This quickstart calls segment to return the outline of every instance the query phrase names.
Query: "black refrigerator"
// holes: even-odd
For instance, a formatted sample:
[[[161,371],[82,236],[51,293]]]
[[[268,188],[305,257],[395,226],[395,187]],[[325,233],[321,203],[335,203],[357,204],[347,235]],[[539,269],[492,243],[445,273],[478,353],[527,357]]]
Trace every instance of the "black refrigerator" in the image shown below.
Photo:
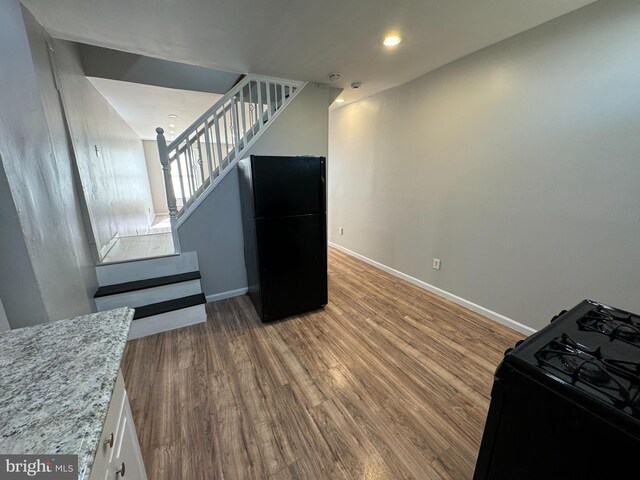
[[[241,204],[243,221],[245,262],[248,280],[249,296],[261,320],[265,322],[316,309],[326,305],[328,300],[327,283],[326,183],[326,161],[325,157],[301,156],[251,156],[238,162]]]

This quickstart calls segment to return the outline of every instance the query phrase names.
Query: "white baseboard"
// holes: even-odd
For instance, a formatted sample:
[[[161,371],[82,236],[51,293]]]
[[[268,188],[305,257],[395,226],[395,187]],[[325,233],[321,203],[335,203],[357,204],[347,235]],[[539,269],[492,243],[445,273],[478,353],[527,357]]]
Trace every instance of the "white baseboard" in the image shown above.
[[[200,304],[182,309],[156,315],[133,321],[131,327],[128,338],[130,340],[196,324],[206,322],[207,318],[206,310],[204,304]]]
[[[457,304],[497,322],[507,326],[523,334],[530,335],[536,332],[536,330],[498,313],[476,304],[444,290],[373,260],[333,242],[329,242],[330,246],[346,253],[388,273],[430,292],[452,301]]]
[[[206,297],[207,302],[213,302],[229,298],[246,294],[249,288],[245,287],[238,289],[232,290],[220,293],[208,295]]]

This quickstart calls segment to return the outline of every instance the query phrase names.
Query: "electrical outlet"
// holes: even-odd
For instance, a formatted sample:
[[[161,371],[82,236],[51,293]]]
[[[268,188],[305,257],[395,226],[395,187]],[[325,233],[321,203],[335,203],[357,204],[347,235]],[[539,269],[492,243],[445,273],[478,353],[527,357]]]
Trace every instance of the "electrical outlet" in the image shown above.
[[[441,264],[441,260],[437,258],[434,258],[433,261],[433,269],[438,270],[440,270]]]
[[[345,228],[341,227],[339,229],[339,234],[342,235],[344,234],[344,229]]]

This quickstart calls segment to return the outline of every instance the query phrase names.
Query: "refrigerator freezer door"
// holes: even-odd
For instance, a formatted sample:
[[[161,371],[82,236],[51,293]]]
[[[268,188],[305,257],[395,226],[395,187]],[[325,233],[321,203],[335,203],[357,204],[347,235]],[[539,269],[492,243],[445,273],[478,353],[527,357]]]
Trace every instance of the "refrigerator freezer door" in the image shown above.
[[[255,218],[289,216],[296,215],[326,213],[325,179],[325,158],[305,156],[295,157],[283,157],[251,156],[255,212]]]
[[[260,283],[262,287],[262,320],[267,321],[318,308],[327,303],[327,286],[326,215],[322,214],[260,219],[256,220],[256,225],[260,263]]]

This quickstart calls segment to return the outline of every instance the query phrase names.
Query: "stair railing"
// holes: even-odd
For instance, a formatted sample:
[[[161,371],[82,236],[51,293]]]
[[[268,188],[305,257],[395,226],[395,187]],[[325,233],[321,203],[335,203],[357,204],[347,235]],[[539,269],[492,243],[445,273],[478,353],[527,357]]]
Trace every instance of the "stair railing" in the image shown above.
[[[260,137],[266,127],[303,88],[306,83],[254,75],[249,75],[244,78],[167,146],[162,127],[156,128],[159,153],[163,171],[169,213],[176,251],[180,251],[177,235],[177,228],[216,185],[222,180],[248,148]]]

